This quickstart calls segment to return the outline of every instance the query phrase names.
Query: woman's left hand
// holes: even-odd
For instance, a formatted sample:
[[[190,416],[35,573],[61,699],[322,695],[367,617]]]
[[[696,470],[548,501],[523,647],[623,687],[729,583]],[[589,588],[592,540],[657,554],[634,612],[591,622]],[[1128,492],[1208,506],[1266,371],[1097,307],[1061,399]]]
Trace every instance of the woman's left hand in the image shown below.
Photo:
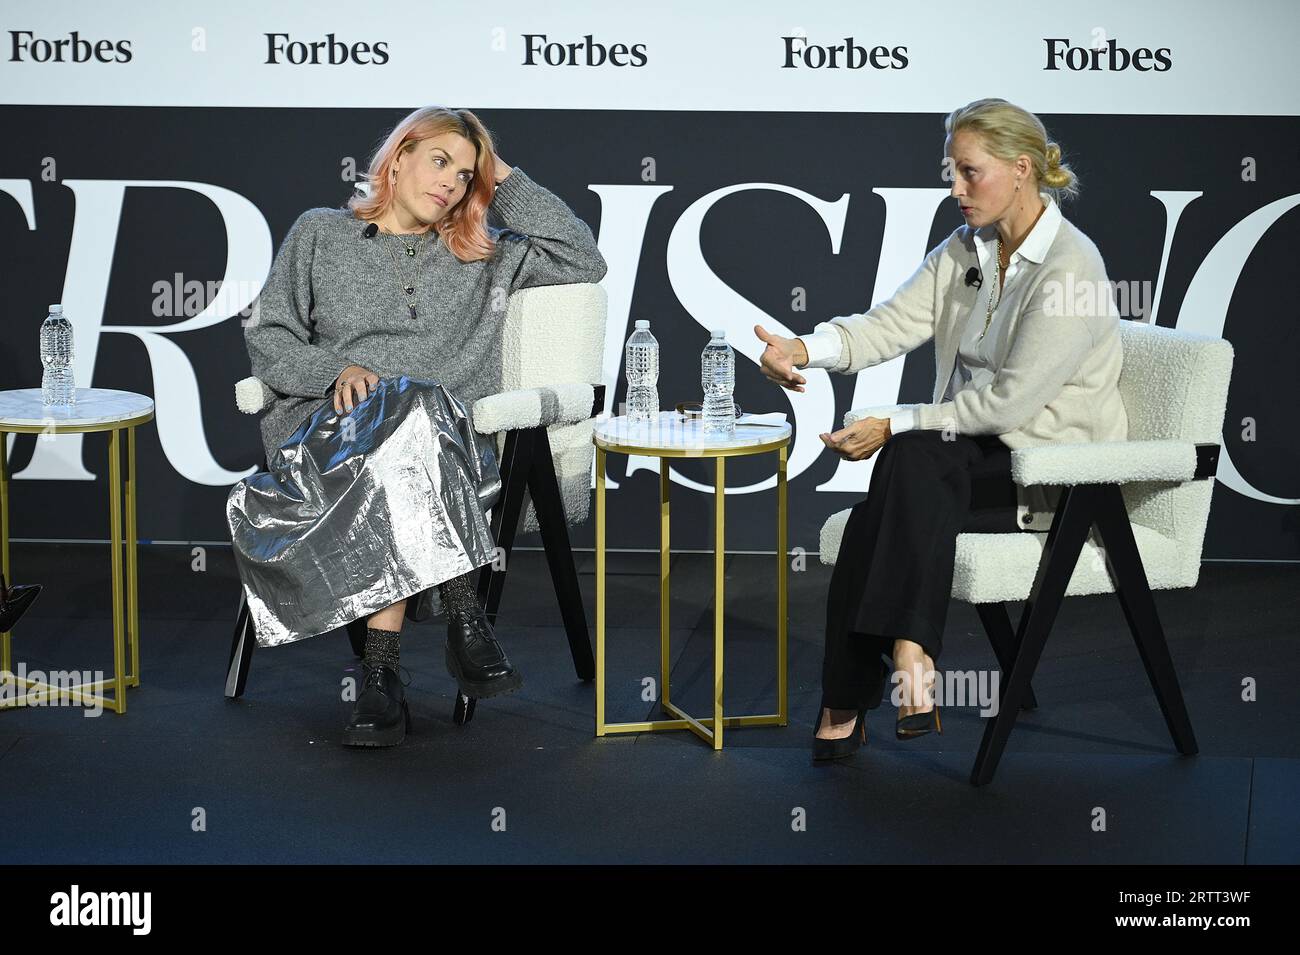
[[[494,175],[495,183],[499,185],[502,182],[512,173],[513,166],[503,161],[499,155],[494,152],[493,156],[494,162]]]
[[[866,417],[839,431],[832,433],[822,433],[820,436],[824,444],[846,460],[855,461],[869,459],[892,436],[889,420],[870,417]]]

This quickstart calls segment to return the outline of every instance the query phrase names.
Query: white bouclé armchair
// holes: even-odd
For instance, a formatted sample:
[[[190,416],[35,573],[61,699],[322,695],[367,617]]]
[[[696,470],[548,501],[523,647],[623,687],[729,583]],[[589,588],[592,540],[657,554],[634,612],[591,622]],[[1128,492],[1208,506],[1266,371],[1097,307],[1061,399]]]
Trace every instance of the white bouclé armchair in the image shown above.
[[[480,573],[479,594],[490,621],[495,624],[515,536],[521,525],[524,532],[540,531],[578,676],[585,681],[594,678],[594,657],[567,529],[586,521],[590,510],[594,418],[604,410],[603,360],[607,299],[601,285],[585,283],[521,289],[509,296],[502,343],[501,392],[475,400],[471,414],[475,431],[495,438],[503,491],[489,514],[493,538],[505,557],[502,570],[487,564]],[[236,698],[243,693],[255,641],[242,592],[226,684],[226,696]],[[260,379],[251,376],[235,385],[238,409],[251,414],[259,413],[274,395]],[[475,700],[460,695],[454,717],[461,725],[472,717]],[[364,628],[348,628],[355,649],[359,654]]]
[[[1063,597],[1116,592],[1174,742],[1181,754],[1194,754],[1198,749],[1150,589],[1192,588],[1197,583],[1216,470],[1233,357],[1228,341],[1122,320],[1123,364],[1118,385],[1129,419],[1129,441],[1054,445],[1012,451],[1012,478],[1019,486],[1046,485],[1063,489],[1048,533],[959,534],[957,541],[952,596],[976,606],[1003,671],[998,714],[988,720],[970,780],[974,785],[991,781],[1020,707],[1035,705],[1029,683]],[[821,562],[835,564],[850,508],[829,516],[820,533]],[[1027,601],[1016,631],[1011,626],[1006,601]],[[863,408],[846,413],[845,425],[867,416],[883,416],[885,409]]]

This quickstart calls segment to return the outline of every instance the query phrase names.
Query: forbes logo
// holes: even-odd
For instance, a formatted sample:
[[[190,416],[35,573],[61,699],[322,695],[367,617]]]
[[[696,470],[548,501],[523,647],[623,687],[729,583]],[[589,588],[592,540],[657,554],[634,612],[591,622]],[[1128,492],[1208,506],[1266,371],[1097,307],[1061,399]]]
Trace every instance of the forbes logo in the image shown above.
[[[814,69],[860,69],[868,65],[874,69],[905,69],[909,63],[905,47],[898,46],[891,49],[882,45],[873,47],[870,51],[856,43],[854,37],[846,37],[842,44],[826,46],[810,43],[805,36],[782,36],[786,52],[782,69],[792,69],[799,65]]]
[[[335,34],[329,32],[324,40],[308,42],[291,40],[288,33],[267,33],[267,65],[280,65],[283,61],[293,65],[342,65],[350,63],[360,65],[385,65],[389,59],[386,42],[359,42],[349,45],[336,39]]]
[[[1114,39],[1107,40],[1105,46],[1086,47],[1072,46],[1067,38],[1043,38],[1047,48],[1047,62],[1044,70],[1057,71],[1063,66],[1072,71],[1124,71],[1131,66],[1140,71],[1168,71],[1172,65],[1169,48],[1160,48],[1154,51],[1147,48],[1141,48],[1131,51],[1117,45]]]
[[[560,43],[548,41],[547,34],[524,34],[525,48],[525,58],[522,65],[529,66],[543,65],[554,66],[587,66],[596,67],[604,65],[642,67],[647,63],[646,44],[640,43],[629,46],[618,42],[609,46],[596,42],[591,34],[586,35],[581,42]]]
[[[10,62],[63,62],[84,63],[92,60],[102,63],[127,63],[133,59],[129,41],[100,40],[93,42],[82,39],[77,31],[72,31],[68,37],[51,40],[36,37],[31,31],[9,31],[11,38],[11,53]]]

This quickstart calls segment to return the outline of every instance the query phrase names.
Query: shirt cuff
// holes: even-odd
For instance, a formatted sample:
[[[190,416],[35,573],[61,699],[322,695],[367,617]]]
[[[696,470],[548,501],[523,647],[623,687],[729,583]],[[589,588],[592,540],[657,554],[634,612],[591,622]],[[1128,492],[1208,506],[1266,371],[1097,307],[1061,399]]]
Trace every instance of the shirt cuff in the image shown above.
[[[801,368],[832,368],[837,364],[841,355],[843,343],[838,330],[828,323],[822,323],[817,326],[812,334],[800,337],[808,353],[809,361]]]
[[[891,436],[910,430],[915,429],[915,415],[913,409],[906,406],[891,414],[889,419]]]

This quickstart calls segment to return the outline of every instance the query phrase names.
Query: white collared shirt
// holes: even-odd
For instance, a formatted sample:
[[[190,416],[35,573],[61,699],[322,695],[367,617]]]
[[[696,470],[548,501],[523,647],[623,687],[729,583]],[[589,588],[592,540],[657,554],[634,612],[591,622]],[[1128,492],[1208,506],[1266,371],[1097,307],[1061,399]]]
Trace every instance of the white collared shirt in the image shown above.
[[[991,382],[997,371],[992,366],[993,350],[1003,324],[1020,309],[1020,283],[1015,281],[1027,259],[1031,265],[1041,264],[1056,235],[1061,221],[1061,212],[1049,192],[1039,192],[1046,208],[1018,249],[1011,255],[987,332],[983,332],[989,303],[996,289],[993,273],[997,244],[996,223],[981,227],[973,232],[983,282],[973,310],[965,324],[953,372],[942,399],[949,402],[960,389],[979,388]],[[826,367],[838,361],[843,345],[839,330],[829,322],[818,323],[811,335],[802,337],[810,360],[804,367]],[[890,432],[897,433],[911,429],[916,425],[913,407],[905,405],[890,415]]]

